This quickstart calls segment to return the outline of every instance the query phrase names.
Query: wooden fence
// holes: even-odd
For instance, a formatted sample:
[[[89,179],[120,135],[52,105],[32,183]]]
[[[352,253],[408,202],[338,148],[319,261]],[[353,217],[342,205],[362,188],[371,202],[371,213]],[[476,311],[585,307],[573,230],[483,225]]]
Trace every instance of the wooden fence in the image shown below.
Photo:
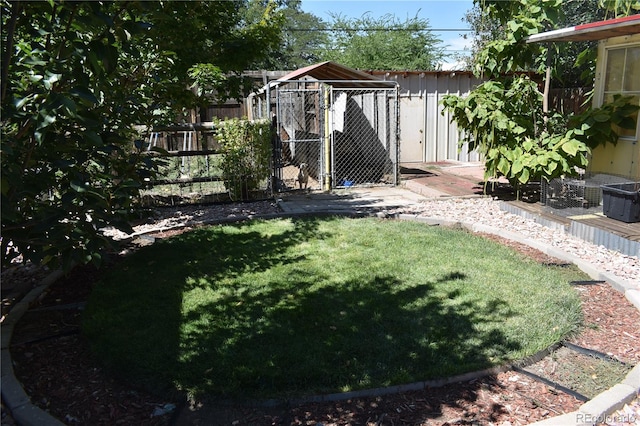
[[[582,112],[590,105],[584,105],[588,98],[589,88],[580,87],[578,88],[569,88],[551,89],[549,103],[551,111],[555,111],[565,115],[572,113],[576,113],[577,114]]]
[[[141,201],[143,206],[154,206],[209,203],[245,200],[250,199],[265,199],[268,195],[268,182],[261,182],[258,189],[248,191],[239,197],[228,189],[240,184],[247,176],[223,176],[221,167],[222,155],[219,145],[214,136],[212,121],[203,123],[194,123],[157,128],[145,134],[148,155],[157,156],[163,159],[158,178],[148,182],[148,187],[141,191]],[[153,146],[167,151],[161,154],[152,150]]]

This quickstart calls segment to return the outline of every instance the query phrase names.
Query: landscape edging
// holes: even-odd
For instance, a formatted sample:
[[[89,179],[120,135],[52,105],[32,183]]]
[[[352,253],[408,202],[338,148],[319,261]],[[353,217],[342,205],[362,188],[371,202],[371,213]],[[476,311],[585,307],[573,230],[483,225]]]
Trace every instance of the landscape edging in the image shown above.
[[[42,409],[34,405],[15,375],[10,350],[10,344],[14,329],[17,323],[27,311],[32,303],[50,286],[63,276],[64,272],[60,270],[56,270],[47,275],[42,281],[11,308],[0,330],[1,338],[1,360],[2,370],[0,383],[2,399],[10,411],[15,421],[19,424],[25,426],[63,426],[63,423]]]
[[[582,405],[577,411],[531,424],[530,426],[571,425],[580,426],[595,425],[602,422],[614,412],[635,399],[640,395],[640,365],[636,365],[622,382],[603,392]],[[607,281],[614,289],[624,294],[627,299],[640,311],[640,291],[636,290],[637,286],[633,286],[625,280],[619,278],[612,274],[598,270],[592,265],[570,254],[551,246],[522,237],[515,233],[499,230],[490,226],[478,224],[459,223],[464,227],[474,232],[482,232],[507,238],[537,249],[546,254],[574,264],[585,273],[595,280]],[[566,421],[572,419],[571,424]],[[593,419],[593,422],[585,419]]]

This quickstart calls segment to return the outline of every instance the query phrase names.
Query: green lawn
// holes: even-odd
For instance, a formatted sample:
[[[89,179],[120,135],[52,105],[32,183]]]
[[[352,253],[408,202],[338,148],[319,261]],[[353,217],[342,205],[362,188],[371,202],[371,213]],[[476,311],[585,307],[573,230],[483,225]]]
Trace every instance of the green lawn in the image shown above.
[[[136,253],[112,271],[94,291],[85,312],[84,329],[94,350],[111,370],[159,391],[179,390],[197,394],[252,398],[278,397],[353,390],[440,378],[481,369],[533,354],[576,330],[581,320],[580,300],[568,282],[586,278],[574,267],[541,266],[503,246],[465,232],[415,223],[374,219],[308,218],[248,222],[243,224],[205,227],[155,244]]]

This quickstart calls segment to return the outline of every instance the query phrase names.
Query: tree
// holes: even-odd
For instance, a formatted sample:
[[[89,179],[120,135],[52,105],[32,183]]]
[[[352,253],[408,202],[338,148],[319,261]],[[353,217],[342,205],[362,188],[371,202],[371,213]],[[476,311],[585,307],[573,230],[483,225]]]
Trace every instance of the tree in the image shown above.
[[[279,18],[274,6],[267,8],[261,19],[249,25],[243,21],[240,12],[241,2],[14,2],[2,1],[2,39],[1,200],[2,226],[1,247],[3,264],[20,255],[27,261],[68,268],[75,262],[100,264],[105,251],[114,243],[101,232],[106,227],[113,226],[129,231],[128,220],[137,208],[136,197],[145,180],[152,176],[157,166],[149,157],[142,155],[143,143],[137,139],[136,125],[148,125],[169,120],[179,111],[192,105],[196,95],[190,90],[189,69],[197,63],[212,63],[226,73],[242,69],[279,41]]]
[[[468,142],[470,149],[476,149],[485,156],[485,178],[505,176],[515,189],[533,179],[550,179],[563,175],[574,175],[577,168],[584,168],[587,164],[587,156],[592,148],[604,141],[616,142],[617,136],[612,130],[612,123],[625,128],[631,124],[627,117],[638,109],[629,105],[625,99],[618,98],[611,104],[598,109],[590,109],[567,124],[566,118],[556,114],[549,114],[541,108],[543,97],[536,82],[518,71],[533,70],[540,72],[549,65],[547,47],[525,43],[526,37],[553,26],[557,20],[561,4],[560,0],[521,0],[509,2],[487,1],[481,2],[488,17],[495,20],[502,29],[503,36],[486,42],[478,53],[475,67],[476,73],[492,78],[476,88],[465,98],[451,95],[444,98],[443,103],[446,110],[450,111],[459,128],[465,131],[465,137],[461,142]]]
[[[606,11],[606,18],[610,19],[615,18],[627,16],[634,14],[640,13],[640,0],[598,0],[598,6]]]
[[[254,63],[253,69],[290,70],[295,69],[319,62],[318,52],[321,46],[326,44],[327,40],[326,25],[322,20],[314,15],[301,11],[301,0],[282,0],[281,5],[281,10],[283,21],[281,36],[282,44],[270,50],[263,60]],[[246,15],[250,17],[264,12],[264,4],[259,0],[252,0],[249,4]]]
[[[553,46],[555,50],[552,56],[553,82],[553,87],[571,87],[592,86],[595,73],[595,59],[597,52],[597,42],[591,41],[584,42],[558,43]],[[599,21],[605,19],[606,12],[596,2],[581,0],[565,0],[562,4],[559,18],[555,29],[564,28]]]
[[[558,43],[551,46],[553,50],[551,67],[553,71],[553,87],[575,87],[588,86],[592,84],[595,70],[594,66],[597,42],[584,42]],[[505,23],[520,12],[523,8],[520,2],[500,2],[476,0],[472,9],[465,15],[465,20],[473,30],[471,64],[477,63],[478,55],[488,42],[502,38]],[[544,30],[553,30],[640,12],[640,0],[563,0],[560,5],[556,17],[545,24]],[[502,12],[497,15],[491,11],[497,6]]]
[[[239,0],[235,1],[201,1],[141,2],[152,16],[154,33],[150,40],[161,53],[169,57],[172,65],[166,69],[166,75],[159,78],[162,99],[173,99],[165,106],[172,117],[194,107],[194,105],[204,106],[216,101],[222,103],[231,98],[244,98],[251,92],[253,81],[241,75],[244,70],[253,68],[256,63],[267,58],[268,52],[281,44],[281,29],[285,19],[275,1],[261,1],[260,11],[249,12],[251,4],[258,0]],[[153,51],[154,45],[144,45],[142,51]],[[200,91],[187,89],[199,85]],[[215,92],[216,100],[210,97]]]
[[[481,49],[477,54],[474,68],[476,75],[483,75],[489,78],[497,77],[515,71],[528,71],[543,72],[547,66],[546,59],[547,47],[541,44],[527,44],[523,41],[529,36],[553,27],[553,23],[557,21],[561,4],[561,0],[521,0],[505,2],[497,0],[479,0],[483,13],[496,22],[498,26],[497,36],[483,44]]]
[[[377,19],[365,13],[362,17],[355,19],[350,19],[343,16],[333,14],[330,27],[334,30],[334,34],[328,44],[319,54],[320,59],[335,61],[347,66],[358,69],[399,70],[434,70],[439,68],[444,55],[443,48],[438,45],[442,42],[430,32],[428,20],[415,17],[402,22],[393,15],[389,14]]]

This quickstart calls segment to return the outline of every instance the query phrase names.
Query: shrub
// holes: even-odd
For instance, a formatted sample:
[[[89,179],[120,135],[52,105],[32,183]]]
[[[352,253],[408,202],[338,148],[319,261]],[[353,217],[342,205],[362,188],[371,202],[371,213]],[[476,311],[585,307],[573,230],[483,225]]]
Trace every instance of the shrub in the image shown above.
[[[223,156],[221,167],[225,186],[233,199],[248,199],[250,192],[259,188],[260,183],[269,177],[271,152],[271,129],[269,120],[250,121],[245,119],[231,119],[217,122],[215,133],[221,148]]]

